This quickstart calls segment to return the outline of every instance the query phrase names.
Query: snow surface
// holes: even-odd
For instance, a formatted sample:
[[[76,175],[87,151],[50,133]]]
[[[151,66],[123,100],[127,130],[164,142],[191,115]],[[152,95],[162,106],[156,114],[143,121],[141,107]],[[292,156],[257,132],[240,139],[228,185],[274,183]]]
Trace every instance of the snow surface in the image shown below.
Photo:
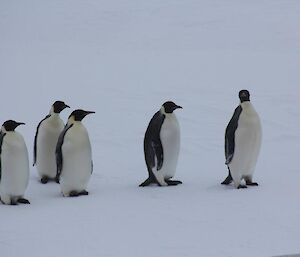
[[[62,197],[59,186],[54,183],[43,185],[39,183],[36,169],[31,166],[31,178],[26,194],[32,205],[6,206],[0,204],[0,257],[32,256],[113,257],[219,257],[270,256],[300,253],[299,161],[300,145],[300,92],[299,88],[300,74],[300,0],[255,0],[249,1],[227,0],[146,0],[50,0],[0,0],[0,77],[1,93],[0,110],[1,122],[10,118],[27,123],[17,130],[24,135],[29,151],[32,151],[35,129],[38,123],[47,113],[55,100],[63,100],[72,107],[96,111],[95,115],[87,117],[84,122],[90,134],[93,149],[94,171],[88,189],[91,195],[74,199]],[[261,116],[264,135],[262,149],[255,175],[259,187],[240,190],[219,185],[227,174],[223,151],[224,130],[238,102],[237,93],[244,88],[250,90],[253,104]],[[172,100],[185,108],[176,112],[181,126],[182,144],[176,178],[184,181],[182,186],[163,188],[157,187],[139,188],[138,184],[147,177],[143,154],[143,136],[150,119],[165,100]],[[70,110],[65,110],[61,116],[66,120]]]

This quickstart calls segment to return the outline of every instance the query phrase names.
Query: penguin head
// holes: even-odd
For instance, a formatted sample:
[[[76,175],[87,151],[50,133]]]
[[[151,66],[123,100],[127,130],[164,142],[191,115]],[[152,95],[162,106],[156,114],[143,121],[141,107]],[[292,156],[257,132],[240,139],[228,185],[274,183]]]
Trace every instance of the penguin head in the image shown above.
[[[6,131],[7,132],[16,130],[14,129],[20,125],[25,125],[25,123],[21,122],[17,122],[13,120],[8,120],[4,122],[2,126],[2,130]]]
[[[174,110],[178,109],[182,109],[182,107],[177,105],[173,102],[172,101],[168,101],[164,103],[162,107],[163,107],[165,113],[173,113]]]
[[[250,94],[248,90],[241,90],[239,93],[239,98],[241,102],[242,103],[246,101],[250,101]]]
[[[66,108],[70,108],[71,107],[67,105],[62,101],[55,101],[53,105],[52,106],[52,111],[55,113],[59,113]]]
[[[75,120],[73,121],[82,121],[82,120],[86,115],[91,114],[96,112],[92,111],[87,111],[80,109],[76,109],[78,110],[75,110],[70,114],[69,119],[72,118]]]

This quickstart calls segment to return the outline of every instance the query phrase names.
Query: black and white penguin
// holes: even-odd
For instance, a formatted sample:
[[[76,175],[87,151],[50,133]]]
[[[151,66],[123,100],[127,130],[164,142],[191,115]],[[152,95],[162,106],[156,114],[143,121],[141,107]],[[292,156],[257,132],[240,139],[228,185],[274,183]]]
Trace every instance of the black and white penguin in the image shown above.
[[[24,198],[24,194],[29,182],[29,161],[27,148],[23,136],[14,130],[20,125],[24,125],[26,123],[18,122],[12,120],[8,120],[3,123],[1,130],[0,137],[0,195],[2,203],[6,204],[15,205],[18,203],[30,204],[28,200]]]
[[[89,137],[87,130],[81,121],[86,115],[96,113],[92,111],[86,111],[79,109],[77,109],[70,114],[68,121],[64,129],[61,133],[58,140],[56,148],[57,177],[60,183],[61,189],[64,196],[72,196],[87,195],[88,193],[86,190],[92,171],[93,166],[92,161],[92,152]]]
[[[49,114],[45,118],[41,120],[37,127],[35,136],[34,141],[34,157],[33,166],[36,165],[38,173],[40,177],[43,184],[47,183],[50,180],[54,180],[56,177],[56,167],[55,150],[59,135],[63,131],[64,127],[64,123],[60,117],[60,112],[66,108],[70,107],[62,101],[56,101],[51,107]]]
[[[178,121],[174,113],[173,112],[177,109],[182,109],[182,107],[175,104],[174,102],[169,101],[164,103],[159,111],[155,113],[149,124],[144,137],[144,152],[146,164],[148,170],[149,176],[140,186],[144,187],[154,183],[158,184],[160,186],[177,185],[183,182],[170,179],[174,177],[176,170],[180,147],[180,129]]]
[[[241,90],[239,93],[240,105],[236,108],[232,117],[226,129],[225,136],[225,153],[226,163],[229,173],[226,179],[221,183],[227,185],[233,181],[236,188],[245,188],[248,186],[257,186],[258,184],[253,181],[253,175],[260,150],[262,137],[262,131],[260,119],[258,115],[250,101],[250,93],[246,90]],[[240,183],[243,178],[247,184],[245,185]]]

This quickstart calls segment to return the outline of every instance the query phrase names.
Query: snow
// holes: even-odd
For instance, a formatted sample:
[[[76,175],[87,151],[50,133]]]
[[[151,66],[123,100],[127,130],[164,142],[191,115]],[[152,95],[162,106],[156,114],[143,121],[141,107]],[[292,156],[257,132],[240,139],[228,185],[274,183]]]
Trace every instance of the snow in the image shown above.
[[[92,0],[47,0],[10,1],[0,0],[0,73],[1,97],[0,106],[1,122],[11,118],[27,124],[17,129],[24,135],[29,151],[32,151],[36,125],[47,113],[54,100],[63,100],[74,109],[81,108],[97,112],[83,121],[89,132],[93,149],[94,171],[88,189],[91,195],[74,199],[62,197],[59,186],[54,183],[43,185],[39,183],[36,169],[31,166],[31,175],[26,197],[31,201],[31,205],[8,206],[0,205],[0,236],[1,256],[9,257],[28,256],[43,256],[168,257],[184,257],[202,256],[209,257],[274,256],[300,253],[299,166],[297,162],[300,149],[299,123],[300,109],[299,73],[300,57],[300,2],[295,0],[255,0],[251,1],[189,0],[184,1]],[[250,91],[253,104],[261,117],[263,129],[263,144],[254,178],[261,186],[244,190],[219,185],[227,174],[225,165],[223,145],[225,127],[238,103],[237,92],[245,88]],[[143,136],[150,119],[165,100],[172,100],[185,108],[176,112],[181,128],[182,142],[176,177],[184,182],[182,186],[163,188],[158,187],[138,188],[147,175],[143,154]],[[64,110],[61,116],[66,120],[71,110]]]

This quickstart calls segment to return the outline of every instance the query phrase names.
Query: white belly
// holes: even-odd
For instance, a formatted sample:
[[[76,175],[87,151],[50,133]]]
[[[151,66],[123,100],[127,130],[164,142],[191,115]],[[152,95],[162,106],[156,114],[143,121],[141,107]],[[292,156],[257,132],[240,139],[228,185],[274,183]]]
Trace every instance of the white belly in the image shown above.
[[[61,188],[64,195],[68,195],[72,191],[82,191],[86,189],[91,175],[92,165],[92,158],[91,147],[88,135],[86,130],[83,126],[79,127],[76,126],[69,129],[65,136],[64,142],[62,147],[63,165],[60,182]]]
[[[176,170],[179,153],[180,147],[180,129],[179,124],[175,115],[176,114],[170,114],[172,115],[167,115],[161,128],[160,136],[163,148],[163,154],[164,156],[163,163],[162,167],[160,171],[165,179],[169,179],[173,177],[174,177]]]
[[[234,155],[232,161],[229,165],[229,167],[233,176],[237,173],[241,178],[244,176],[252,176],[254,172],[260,150],[262,136],[262,132],[260,120],[258,115],[252,106],[247,106],[243,110],[239,118],[238,127],[235,133],[235,146]]]
[[[4,200],[11,197],[18,196],[23,196],[28,184],[29,178],[29,161],[27,148],[24,141],[23,137],[17,132],[11,132],[6,134],[3,140],[1,158],[1,180],[0,185],[1,199]]]
[[[37,140],[37,159],[36,164],[38,172],[41,177],[46,176],[50,178],[55,178],[56,174],[56,165],[55,150],[58,138],[60,134],[64,127],[64,124],[60,118],[59,120],[55,121],[47,120],[42,123],[39,129]]]

